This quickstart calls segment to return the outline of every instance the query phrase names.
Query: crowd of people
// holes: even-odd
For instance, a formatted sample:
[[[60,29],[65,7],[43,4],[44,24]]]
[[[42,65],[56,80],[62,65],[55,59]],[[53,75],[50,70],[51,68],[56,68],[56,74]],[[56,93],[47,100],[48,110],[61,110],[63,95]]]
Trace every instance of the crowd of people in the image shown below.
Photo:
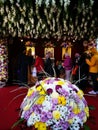
[[[90,78],[93,84],[93,90],[88,93],[91,94],[98,94],[98,53],[96,48],[94,47],[90,47],[84,52],[82,53],[84,54],[75,53],[74,58],[73,60],[67,52],[64,55],[64,60],[58,61],[52,61],[51,56],[51,52],[47,52],[44,59],[43,59],[37,52],[35,56],[32,56],[31,51],[32,50],[28,50],[28,53],[26,54],[25,50],[19,55],[18,66],[18,76],[19,74],[18,80],[19,80],[24,83],[28,83],[32,82],[32,79],[36,78],[37,79],[33,81],[36,81],[43,79],[45,77],[52,77],[54,76],[62,78],[66,80],[68,80],[74,83],[76,82],[79,83],[83,81],[82,79],[86,79],[87,83]]]
[[[49,52],[48,51],[45,57],[45,59],[43,59],[37,52],[35,56],[32,55],[31,49],[27,51],[27,52],[26,54],[26,49],[27,48],[23,49],[19,55],[18,60],[18,73],[16,74],[18,74],[17,78],[18,76],[18,81],[19,81],[24,84],[29,84],[34,81],[43,79],[45,77],[53,77],[55,73],[54,70],[53,65],[54,65],[52,60],[51,59],[51,53]]]

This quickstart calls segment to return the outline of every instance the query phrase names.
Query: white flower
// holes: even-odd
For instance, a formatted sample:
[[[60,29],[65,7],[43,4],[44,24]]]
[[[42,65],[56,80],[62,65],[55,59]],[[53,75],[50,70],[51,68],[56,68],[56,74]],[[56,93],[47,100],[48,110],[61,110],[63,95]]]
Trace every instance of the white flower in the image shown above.
[[[63,0],[60,0],[61,7],[63,4]]]
[[[82,100],[81,100],[78,105],[81,110],[82,110],[86,107],[85,106]]]
[[[7,23],[8,21],[8,19],[6,15],[4,18],[4,22]]]
[[[60,112],[62,116],[64,116],[68,110],[69,109],[65,106],[61,106],[60,108]]]
[[[24,118],[25,112],[24,110],[21,115],[21,118]]]
[[[80,128],[79,124],[75,123],[74,123],[70,126],[70,130],[79,130]]]
[[[6,6],[6,7],[6,11],[8,14],[9,10],[8,6]]]
[[[62,130],[62,126],[56,127],[58,126],[53,126],[52,129],[55,130]]]
[[[52,106],[51,102],[45,100],[42,105],[43,106],[42,110],[43,108],[43,111],[48,112],[50,109],[51,111]]]
[[[57,92],[53,92],[51,95],[52,98],[58,98],[59,94]]]
[[[53,124],[53,120],[51,119],[49,119],[46,123],[47,126],[49,126]]]
[[[49,5],[49,0],[45,0],[46,7],[50,6]]]
[[[77,117],[76,115],[73,119],[73,122],[77,124],[82,121],[81,120],[78,116]]]
[[[52,6],[55,6],[56,4],[55,0],[52,0]]]
[[[45,100],[49,102],[50,100],[51,102],[51,97],[47,95],[45,96]]]
[[[40,121],[40,116],[38,114],[32,113],[34,114],[31,114],[27,122],[27,126],[31,126],[31,125],[35,124],[35,123]]]

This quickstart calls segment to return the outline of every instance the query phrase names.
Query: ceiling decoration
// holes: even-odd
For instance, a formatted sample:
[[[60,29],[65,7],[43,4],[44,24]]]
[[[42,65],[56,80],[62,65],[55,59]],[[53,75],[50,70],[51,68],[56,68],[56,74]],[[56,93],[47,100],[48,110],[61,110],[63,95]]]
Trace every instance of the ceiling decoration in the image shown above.
[[[21,37],[29,36],[32,38],[36,39],[40,37],[41,38],[45,38],[49,39],[53,37],[57,39],[58,40],[62,39],[65,41],[66,39],[75,41],[80,39],[84,39],[97,38],[98,36],[98,9],[95,0],[0,0],[0,14],[1,20],[0,25],[1,27],[0,36],[5,36],[5,37],[9,35]]]

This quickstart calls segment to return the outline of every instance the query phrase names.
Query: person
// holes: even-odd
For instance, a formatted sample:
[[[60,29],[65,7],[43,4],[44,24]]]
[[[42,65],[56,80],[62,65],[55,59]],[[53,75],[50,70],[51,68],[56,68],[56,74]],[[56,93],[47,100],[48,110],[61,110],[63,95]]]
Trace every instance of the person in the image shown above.
[[[79,80],[79,72],[80,60],[80,54],[79,53],[75,53],[75,56],[73,62],[72,74],[73,82],[75,80]]]
[[[44,63],[43,59],[37,54],[35,56],[35,60],[34,67],[36,67],[38,80],[41,80],[43,75]]]
[[[21,84],[20,85],[24,84],[28,84],[28,58],[26,54],[26,48],[25,47],[23,48],[22,49],[19,54],[18,59],[18,79]]]
[[[65,70],[65,79],[70,81],[71,74],[72,66],[72,60],[68,53],[65,53],[65,58],[63,64],[63,66]]]
[[[86,60],[86,58],[91,59],[91,53],[90,55],[89,51],[84,51],[82,55],[81,53],[80,62],[80,66],[81,76],[83,76],[83,75],[87,77],[88,77],[89,67],[88,63],[87,65],[85,58]]]
[[[27,51],[28,63],[28,84],[31,84],[31,78],[32,70],[32,66],[34,63],[34,58],[33,57],[31,48]]]
[[[62,65],[62,61],[56,61],[56,63],[55,68],[57,77],[59,77],[65,79],[65,74],[64,69]]]
[[[44,64],[45,68],[44,68],[46,73],[50,76],[54,76],[53,66],[52,61],[50,57],[51,57],[51,52],[47,52],[45,57],[45,61]]]
[[[98,79],[97,81],[98,75],[98,53],[96,49],[97,48],[91,48],[90,50],[92,55],[91,58],[92,59],[86,58],[86,62],[89,66],[89,76],[90,76],[93,83],[93,90],[87,93],[91,94],[95,94],[94,95],[98,94]]]
[[[88,56],[87,52],[83,52],[82,54],[77,53],[76,52],[75,57],[73,61],[72,77],[73,84],[74,82],[78,87],[84,91],[86,89],[86,85],[87,87],[89,83],[88,82],[88,71],[89,73],[88,68],[89,67],[85,60],[87,56],[89,59],[90,57],[90,55]]]

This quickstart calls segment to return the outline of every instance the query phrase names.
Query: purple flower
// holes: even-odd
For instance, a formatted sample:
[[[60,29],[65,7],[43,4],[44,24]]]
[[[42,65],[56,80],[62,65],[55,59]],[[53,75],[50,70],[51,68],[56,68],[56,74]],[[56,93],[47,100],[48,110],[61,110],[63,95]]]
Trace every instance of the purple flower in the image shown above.
[[[75,115],[72,111],[68,116],[68,119],[72,119]]]
[[[52,104],[55,105],[59,104],[58,103],[58,99],[57,98],[53,98],[52,100]]]
[[[87,102],[83,97],[82,100],[85,105],[86,106],[87,106]]]
[[[73,86],[70,81],[68,84],[68,87],[73,89]]]
[[[70,94],[64,89],[62,88],[59,88],[58,92],[62,95],[66,97]]]
[[[46,122],[48,120],[47,115],[49,113],[43,112],[41,114],[41,120],[42,122]]]
[[[47,94],[49,95],[54,91],[50,88],[48,89],[47,90]]]
[[[70,98],[74,99],[76,103],[79,103],[80,102],[80,98],[75,94],[71,95],[72,97]]]
[[[66,122],[63,120],[61,120],[60,123],[62,127],[62,129],[67,130],[69,127],[70,126],[68,122]]]
[[[47,118],[50,119],[54,118],[53,117],[51,112],[48,112],[47,114]]]
[[[37,105],[35,104],[31,107],[30,111],[33,112],[34,110],[34,112],[39,114],[41,112],[40,107],[41,109],[41,105]]]
[[[86,114],[83,110],[82,112],[79,113],[78,116],[80,119],[83,119]]]
[[[56,85],[55,90],[56,88],[57,93],[60,87],[61,88],[63,87],[61,85]]]
[[[55,79],[49,79],[45,81],[47,85],[48,84],[53,84],[54,80]]]
[[[52,84],[56,81],[60,81],[59,80],[58,78],[51,78],[44,81],[46,82],[44,83],[48,84]]]
[[[52,110],[53,112],[56,108],[56,105],[54,104],[52,104]]]
[[[24,119],[28,120],[31,113],[29,112],[31,111],[25,111],[24,118]]]

